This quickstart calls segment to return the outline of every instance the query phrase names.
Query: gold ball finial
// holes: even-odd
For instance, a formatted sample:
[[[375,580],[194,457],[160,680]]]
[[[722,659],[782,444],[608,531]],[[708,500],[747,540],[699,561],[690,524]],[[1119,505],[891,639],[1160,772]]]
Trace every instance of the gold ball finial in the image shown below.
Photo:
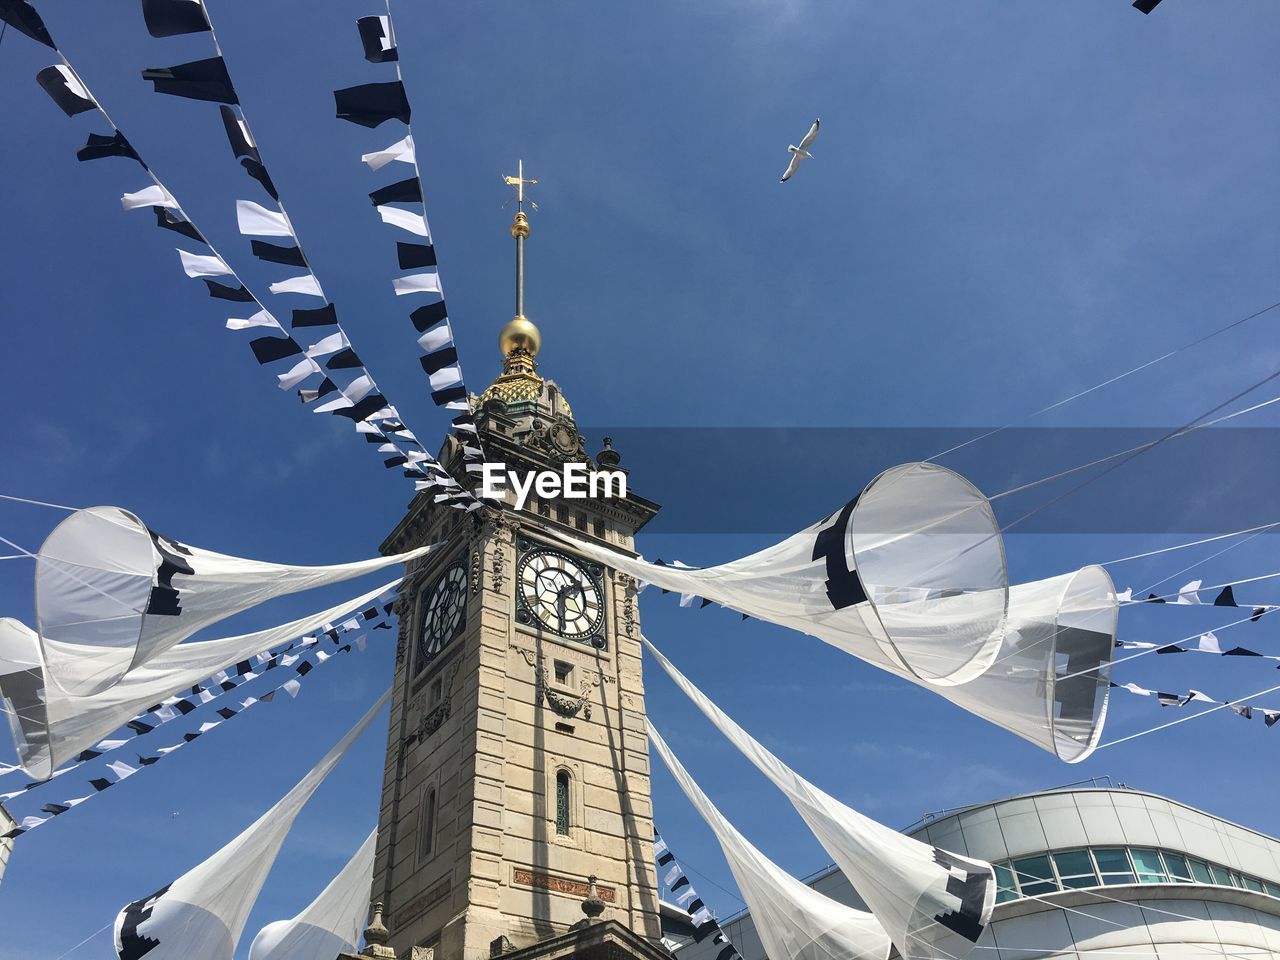
[[[513,239],[528,239],[531,234],[531,229],[526,215],[522,212],[518,212],[514,217],[510,232]]]
[[[537,327],[523,315],[517,315],[502,328],[499,335],[499,346],[504,357],[509,357],[516,349],[522,349],[531,357],[536,357],[541,347],[541,334]]]

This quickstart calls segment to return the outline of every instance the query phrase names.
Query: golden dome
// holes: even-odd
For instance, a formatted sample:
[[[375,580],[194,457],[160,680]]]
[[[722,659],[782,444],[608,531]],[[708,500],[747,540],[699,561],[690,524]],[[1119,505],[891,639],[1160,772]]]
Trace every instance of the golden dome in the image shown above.
[[[530,357],[536,357],[540,350],[541,344],[541,335],[537,327],[530,321],[522,315],[517,315],[502,328],[499,337],[499,346],[504,357],[509,357],[514,350],[522,348],[527,352]]]

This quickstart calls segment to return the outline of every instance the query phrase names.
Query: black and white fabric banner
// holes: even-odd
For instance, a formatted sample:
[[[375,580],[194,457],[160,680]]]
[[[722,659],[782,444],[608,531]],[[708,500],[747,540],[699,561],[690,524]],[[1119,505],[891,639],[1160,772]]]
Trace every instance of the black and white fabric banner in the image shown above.
[[[410,165],[414,174],[370,192],[370,199],[383,222],[417,238],[396,241],[397,260],[400,270],[419,271],[393,279],[393,291],[398,296],[429,297],[433,300],[412,310],[409,317],[417,333],[423,372],[428,378],[434,403],[456,413],[452,422],[462,450],[465,471],[480,474],[485,458],[474,420],[438,268],[438,260],[426,214],[423,182],[416,156],[409,106],[401,72],[390,3],[386,2],[386,15],[361,17],[356,23],[366,59],[373,63],[393,63],[396,75],[395,82],[367,84],[334,92],[338,117],[372,128],[391,118],[404,122],[407,135],[385,149],[361,156],[374,172],[394,161]],[[419,483],[419,489],[431,488],[431,483]]]
[[[654,851],[659,876],[679,905],[689,913],[694,929],[695,942],[700,943],[710,937],[714,945],[720,948],[717,952],[715,960],[741,960],[741,956],[727,937],[714,916],[696,892],[688,877],[655,827],[654,842]]]
[[[281,691],[296,699],[303,681],[314,669],[339,655],[364,646],[355,640],[340,644],[336,638],[331,641],[337,649],[325,650],[320,638],[307,638],[299,653],[289,654],[283,652],[273,655],[234,680],[228,675],[223,679],[211,678],[221,692],[227,692],[278,667],[292,671],[290,677],[259,696],[249,696],[234,706],[221,706],[215,712],[218,719],[205,721],[173,743],[136,755],[136,762],[113,760],[107,763],[102,775],[88,780],[89,793],[57,803],[45,803],[39,810],[47,816],[26,815],[2,838],[14,839],[75,808],[173,753],[257,704],[272,702]],[[155,712],[159,715],[172,710],[169,720],[184,716],[217,697],[206,686],[201,694],[176,699],[173,704],[158,705]],[[102,743],[106,750],[99,751],[95,748],[82,754],[85,759],[57,773],[58,781],[74,769],[130,742],[127,737]],[[0,796],[0,800],[8,802],[50,781],[35,781],[18,790]],[[154,730],[143,721],[132,721],[129,727],[136,738]]]
[[[113,507],[97,507],[73,512],[48,535],[36,557],[36,622],[48,682],[69,696],[82,697],[103,692],[140,667],[201,630],[273,598],[345,581],[419,558],[437,548],[434,544],[400,554],[325,566],[279,564],[231,556],[193,546],[155,532],[132,513]]]
[[[714,834],[749,912],[767,957],[783,957],[800,960],[887,960],[893,946],[887,932],[871,913],[836,902],[787,873],[746,839],[714,805],[651,723],[646,724],[653,750],[661,759],[684,794]],[[734,955],[731,946],[719,952],[724,960]]]
[[[224,667],[189,687],[168,695],[135,715],[108,735],[80,751],[71,762],[53,772],[52,777],[62,776],[168,723],[182,718],[230,693],[243,684],[281,666],[289,667],[326,640],[337,647],[341,637],[363,650],[366,644],[366,633],[349,638],[351,633],[363,630],[392,629],[388,620],[395,600],[385,598],[385,589],[367,607],[352,614],[336,624],[329,622],[321,624],[319,633],[300,637],[277,649],[278,644],[258,651]],[[61,736],[62,730],[49,713],[49,703],[39,695],[25,699],[11,695],[17,678],[5,675],[0,682],[0,695],[15,713],[28,713],[24,705],[39,699],[46,712],[46,733],[52,738]],[[1,618],[0,623],[0,647],[8,640],[25,641],[35,660],[32,664],[38,671],[39,663],[33,632],[12,618]],[[47,783],[49,779],[35,779],[0,797],[0,801],[7,801]],[[57,758],[66,756],[66,750],[57,750]],[[127,697],[117,702],[128,703],[131,698]],[[97,722],[90,729],[105,725]],[[31,719],[22,715],[19,722]],[[10,771],[22,769],[16,765]]]
[[[228,958],[233,956],[259,892],[298,813],[389,700],[389,689],[347,734],[289,792],[227,845],[168,885],[151,894],[127,904],[117,916],[114,928],[116,957],[121,960],[196,960],[200,958]]]

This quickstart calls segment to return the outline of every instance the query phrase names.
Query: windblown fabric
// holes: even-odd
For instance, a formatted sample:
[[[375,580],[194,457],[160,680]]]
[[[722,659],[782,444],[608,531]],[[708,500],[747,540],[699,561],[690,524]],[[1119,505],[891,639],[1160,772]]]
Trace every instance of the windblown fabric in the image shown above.
[[[364,84],[335,91],[336,117],[371,128],[376,127],[390,119],[398,119],[407,124],[410,120],[411,110],[402,82],[396,81]]]
[[[282,845],[303,806],[387,702],[391,693],[389,689],[347,734],[328,753],[294,788],[241,834],[208,859],[157,892],[127,905],[116,918],[114,931],[117,960],[231,960],[249,914]]]
[[[220,56],[204,59],[163,68],[149,68],[142,71],[143,79],[152,81],[155,92],[187,98],[229,104],[238,104],[238,99],[224,61]]]
[[[344,952],[353,952],[358,945],[364,920],[368,913],[377,837],[375,828],[343,869],[308,907],[292,919],[273,922],[260,930],[250,947],[248,960],[327,960]]]
[[[891,945],[890,938],[872,914],[840,904],[787,874],[745,839],[708,799],[652,725],[648,724],[648,736],[685,795],[715,834],[751,916],[767,957],[791,960],[887,960]]]
[[[33,6],[26,0],[0,0],[0,20],[32,39],[46,46],[57,49],[45,25]]]
[[[1102,566],[1089,566],[1068,574],[1011,587],[1007,625],[995,660],[983,674],[964,685],[933,689],[948,700],[1045,749],[1067,763],[1079,763],[1091,755],[1101,739],[1108,702],[1118,609],[1113,582]]]
[[[930,464],[910,464],[887,471],[840,512],[765,551],[723,565],[699,569],[648,563],[563,534],[558,535],[583,553],[689,600],[715,601],[748,615],[805,632],[931,691],[1074,764],[1087,758],[1097,746],[1105,718],[1118,603],[1110,577],[1098,566],[1008,589],[1001,540],[985,498],[954,473]]]
[[[98,105],[72,70],[64,64],[58,64],[43,69],[37,73],[36,78],[39,84],[62,110],[70,117],[86,111],[97,109]]]
[[[48,681],[70,696],[86,696],[105,690],[139,666],[210,625],[273,598],[354,578],[414,559],[435,548],[430,546],[398,555],[329,566],[309,567],[269,563],[224,555],[190,546],[149,530],[137,516],[117,507],[97,507],[77,511],[56,527],[42,545],[36,561],[36,618]]]
[[[998,524],[985,497],[958,474],[937,465],[916,462],[886,470],[841,510],[771,548],[723,565],[700,569],[663,566],[617,555],[613,550],[568,537],[577,549],[628,574],[663,588],[715,601],[746,614],[805,632],[875,665],[932,686],[961,684],[981,674],[994,660],[1001,642],[1007,603],[1007,574]]]
[[[71,697],[54,684],[47,682],[38,666],[32,670],[0,674],[0,697],[6,705],[20,763],[26,775],[38,780],[48,779],[53,772],[148,708],[241,661],[301,635],[324,627],[366,606],[400,581],[395,580],[343,603],[287,623],[246,634],[220,639],[179,644],[125,675],[120,682],[102,692],[82,697]],[[38,644],[35,632],[14,620],[1,619],[0,635],[30,647]],[[0,639],[7,651],[13,644]]]
[[[201,0],[142,0],[143,16],[151,37],[162,38],[201,32],[210,32],[211,29]]]
[[[990,921],[996,890],[993,867],[987,862],[954,854],[908,837],[853,811],[797,774],[752,738],[690,682],[643,636],[645,646],[678,686],[711,721],[786,796],[866,904],[904,957],[964,960]]]

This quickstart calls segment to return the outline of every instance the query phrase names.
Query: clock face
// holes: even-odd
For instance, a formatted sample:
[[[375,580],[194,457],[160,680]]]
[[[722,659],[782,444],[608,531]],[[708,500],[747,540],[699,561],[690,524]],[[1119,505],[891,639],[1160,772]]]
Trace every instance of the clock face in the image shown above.
[[[562,637],[577,640],[592,640],[602,634],[604,605],[600,573],[598,568],[554,550],[534,548],[520,559],[517,575],[517,588],[520,602],[518,616],[524,622],[532,622]]]
[[[438,656],[465,626],[467,591],[465,564],[459,561],[438,576],[425,593],[421,608],[418,667],[419,671]]]

